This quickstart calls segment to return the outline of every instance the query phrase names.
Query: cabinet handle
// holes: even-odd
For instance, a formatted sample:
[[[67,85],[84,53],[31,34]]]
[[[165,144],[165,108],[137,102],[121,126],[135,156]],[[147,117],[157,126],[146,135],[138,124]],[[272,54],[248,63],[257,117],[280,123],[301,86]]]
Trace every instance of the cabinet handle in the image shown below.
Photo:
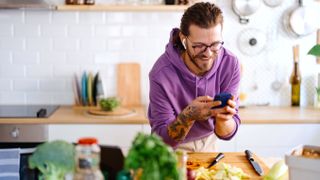
[[[11,137],[16,138],[20,137],[19,136],[19,132],[20,134],[19,128],[16,127],[15,126],[11,132]]]

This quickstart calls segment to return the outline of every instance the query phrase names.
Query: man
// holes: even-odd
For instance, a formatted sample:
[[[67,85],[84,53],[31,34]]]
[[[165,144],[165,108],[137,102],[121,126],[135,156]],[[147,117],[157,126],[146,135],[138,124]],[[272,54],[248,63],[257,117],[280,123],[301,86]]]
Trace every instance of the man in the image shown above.
[[[211,152],[216,151],[215,143],[218,138],[226,140],[231,139],[236,133],[241,120],[238,115],[237,92],[240,81],[240,67],[238,59],[229,51],[222,46],[223,44],[222,34],[223,18],[221,10],[213,4],[203,3],[197,3],[187,9],[182,17],[180,27],[172,30],[170,40],[166,47],[166,51],[160,57],[154,65],[149,75],[150,83],[150,102],[148,112],[148,117],[152,128],[152,132],[161,136],[165,142],[175,148],[184,149],[188,151],[202,151]],[[220,105],[221,101],[213,101],[213,96],[223,92],[227,92],[233,95],[224,108],[211,108]]]

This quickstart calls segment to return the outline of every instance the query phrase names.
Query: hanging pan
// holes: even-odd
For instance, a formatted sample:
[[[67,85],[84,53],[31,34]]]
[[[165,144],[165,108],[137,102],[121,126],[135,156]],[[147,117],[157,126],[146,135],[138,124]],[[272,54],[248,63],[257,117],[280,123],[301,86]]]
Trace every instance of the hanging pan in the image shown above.
[[[303,5],[303,1],[302,0],[298,0],[299,4],[297,7],[293,8],[287,10],[284,14],[283,20],[284,26],[288,34],[294,37],[298,37],[308,35],[316,31],[317,27],[317,18],[319,14],[313,6],[309,6],[309,7]]]
[[[239,16],[239,21],[241,24],[245,24],[249,22],[248,16],[252,15],[253,14],[259,9],[261,2],[261,0],[233,0],[232,3],[232,8],[235,13]]]

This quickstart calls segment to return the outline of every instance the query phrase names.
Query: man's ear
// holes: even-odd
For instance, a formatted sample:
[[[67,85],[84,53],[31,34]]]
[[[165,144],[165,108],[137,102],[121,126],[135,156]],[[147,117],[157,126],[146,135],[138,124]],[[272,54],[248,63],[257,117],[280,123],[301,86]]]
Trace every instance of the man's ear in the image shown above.
[[[186,49],[186,39],[185,37],[182,41],[182,46],[183,44],[184,49]]]
[[[185,50],[186,48],[186,38],[180,31],[179,35],[181,42]]]

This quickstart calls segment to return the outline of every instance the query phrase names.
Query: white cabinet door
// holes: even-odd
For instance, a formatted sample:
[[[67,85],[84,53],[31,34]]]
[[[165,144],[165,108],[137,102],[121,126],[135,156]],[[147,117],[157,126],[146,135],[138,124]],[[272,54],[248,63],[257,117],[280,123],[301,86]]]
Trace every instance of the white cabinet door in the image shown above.
[[[245,149],[249,149],[261,156],[268,157],[272,156],[275,157],[283,157],[287,153],[293,148],[301,144],[320,145],[320,124],[258,124],[252,125],[246,124],[242,124],[239,129],[238,133],[236,136],[236,143],[237,151],[244,151]]]
[[[220,152],[236,152],[237,148],[236,150],[236,139],[237,137],[236,136],[231,139],[232,140],[227,141],[218,139],[217,144],[217,150]]]
[[[53,140],[60,139],[66,140],[70,142],[77,142],[78,139],[82,137],[96,137],[100,144],[120,146],[126,152],[131,145],[131,144],[137,133],[143,131],[142,125],[106,125],[102,124],[100,125],[82,124],[80,125],[71,124],[67,125],[49,125],[49,140]]]
[[[148,124],[144,124],[143,127],[143,132],[146,134],[151,134],[151,126]]]

